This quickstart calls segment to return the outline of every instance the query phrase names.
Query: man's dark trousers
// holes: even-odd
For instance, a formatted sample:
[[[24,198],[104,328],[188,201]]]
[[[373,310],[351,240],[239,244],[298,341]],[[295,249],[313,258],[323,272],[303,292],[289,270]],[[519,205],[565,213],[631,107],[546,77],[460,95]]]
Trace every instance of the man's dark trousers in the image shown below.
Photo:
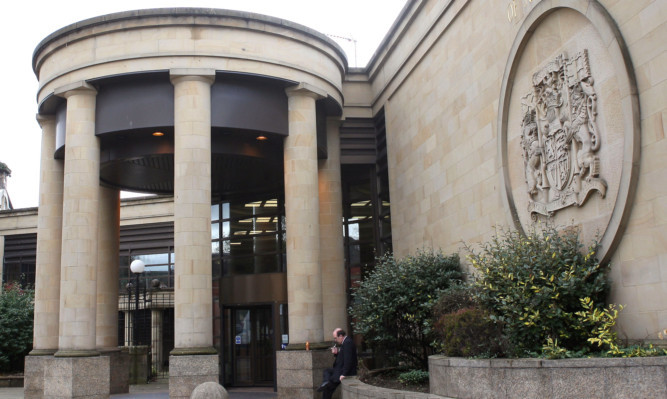
[[[336,382],[333,382],[330,378],[329,383],[329,385],[328,385],[323,389],[322,394],[322,399],[331,399],[335,391],[340,383],[340,381]]]
[[[328,368],[324,370],[323,375],[323,381],[327,381],[330,383],[323,390],[323,399],[330,399],[333,393],[340,383],[340,381],[336,379],[336,371],[342,369],[342,363],[343,357],[336,355],[332,368]],[[340,376],[340,374],[337,375]]]
[[[325,381],[329,381],[329,383],[323,390],[323,399],[331,399],[333,393],[340,384],[340,376],[352,376],[357,374],[357,355],[355,345],[349,337],[345,337],[336,357],[333,369],[326,369],[324,373]]]

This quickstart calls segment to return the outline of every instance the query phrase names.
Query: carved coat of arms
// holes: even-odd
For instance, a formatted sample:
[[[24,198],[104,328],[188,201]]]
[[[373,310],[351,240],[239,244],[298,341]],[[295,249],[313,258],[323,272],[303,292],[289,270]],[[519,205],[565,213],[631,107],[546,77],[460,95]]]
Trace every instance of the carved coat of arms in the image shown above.
[[[591,192],[598,191],[603,198],[606,194],[607,184],[600,176],[600,162],[597,154],[600,148],[600,133],[596,125],[597,107],[597,99],[588,59],[588,54],[585,49],[569,60],[565,54],[561,54],[539,71],[534,74],[532,80],[532,92],[522,98],[521,146],[524,162],[527,191],[530,197],[528,209],[533,219],[539,214],[550,216],[559,210],[572,205],[582,206]]]

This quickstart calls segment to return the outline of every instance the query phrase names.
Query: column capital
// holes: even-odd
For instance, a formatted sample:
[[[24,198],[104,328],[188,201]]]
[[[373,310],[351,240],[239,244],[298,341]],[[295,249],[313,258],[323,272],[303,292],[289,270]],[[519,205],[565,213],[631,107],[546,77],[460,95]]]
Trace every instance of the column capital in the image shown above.
[[[323,90],[308,83],[302,82],[297,85],[286,88],[285,91],[288,97],[295,96],[305,96],[314,98],[315,100],[325,98],[327,97],[327,93]]]
[[[176,69],[172,69],[169,71],[172,84],[185,81],[202,81],[206,83],[211,84],[215,81],[216,73],[215,69],[195,68],[180,68]]]
[[[37,113],[36,116],[36,120],[41,128],[43,129],[46,124],[55,123],[55,115],[53,115]]]
[[[71,95],[80,94],[85,94],[96,95],[98,91],[94,88],[95,87],[84,81],[77,81],[60,87],[54,90],[54,95],[65,98],[69,98]]]

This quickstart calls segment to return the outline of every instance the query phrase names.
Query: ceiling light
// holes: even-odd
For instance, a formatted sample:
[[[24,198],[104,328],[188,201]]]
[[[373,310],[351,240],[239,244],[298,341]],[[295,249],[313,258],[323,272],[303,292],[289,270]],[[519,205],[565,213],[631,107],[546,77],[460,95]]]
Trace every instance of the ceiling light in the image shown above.
[[[164,136],[164,133],[159,131],[155,131],[157,132],[152,133],[153,136],[158,137]]]
[[[255,138],[259,141],[262,141],[267,140],[267,137],[262,135],[258,136]]]

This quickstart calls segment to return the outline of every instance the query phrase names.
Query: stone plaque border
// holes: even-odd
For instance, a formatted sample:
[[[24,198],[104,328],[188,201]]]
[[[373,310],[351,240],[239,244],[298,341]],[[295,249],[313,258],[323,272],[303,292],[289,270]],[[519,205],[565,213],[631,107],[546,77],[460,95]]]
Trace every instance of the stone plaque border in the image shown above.
[[[614,20],[604,7],[595,0],[543,0],[536,4],[525,18],[518,31],[509,54],[502,81],[497,124],[498,134],[498,155],[501,162],[500,169],[502,195],[505,207],[510,210],[511,222],[518,231],[524,231],[519,219],[510,184],[507,139],[508,115],[513,86],[519,63],[528,43],[538,26],[551,14],[561,9],[571,9],[583,15],[598,32],[613,62],[621,97],[621,105],[624,127],[623,162],[618,193],[610,220],[600,239],[600,261],[605,262],[609,261],[621,239],[631,213],[638,179],[641,141],[640,112],[637,84],[629,51]]]

